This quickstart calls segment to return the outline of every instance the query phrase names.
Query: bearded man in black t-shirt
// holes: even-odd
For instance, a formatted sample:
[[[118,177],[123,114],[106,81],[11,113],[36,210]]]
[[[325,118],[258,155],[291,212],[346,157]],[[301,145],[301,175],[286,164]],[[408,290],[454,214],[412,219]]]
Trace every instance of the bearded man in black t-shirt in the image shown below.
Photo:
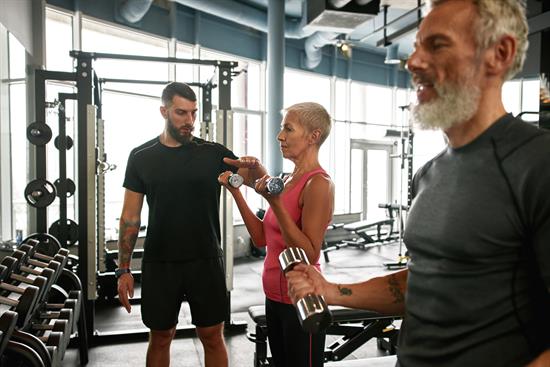
[[[142,321],[151,330],[147,358],[147,366],[168,366],[170,361],[170,344],[175,334],[181,302],[185,299],[189,304],[193,323],[204,348],[205,366],[227,366],[228,358],[223,336],[223,324],[229,307],[220,243],[219,208],[221,187],[217,181],[219,174],[228,170],[235,172],[237,169],[224,163],[223,158],[237,158],[230,150],[220,144],[203,140],[192,135],[197,111],[197,102],[195,92],[186,84],[174,82],[167,85],[163,91],[160,111],[165,121],[164,130],[160,135],[132,150],[129,156],[124,183],[125,194],[120,223],[118,270],[117,268],[119,302],[130,312],[131,308],[128,297],[133,297],[134,281],[130,268],[130,263],[140,226],[140,216],[144,197],[149,207],[149,217],[142,264],[142,284],[141,303]],[[244,157],[238,161],[241,167],[238,171],[245,179],[246,184],[264,175],[265,169],[253,157]]]

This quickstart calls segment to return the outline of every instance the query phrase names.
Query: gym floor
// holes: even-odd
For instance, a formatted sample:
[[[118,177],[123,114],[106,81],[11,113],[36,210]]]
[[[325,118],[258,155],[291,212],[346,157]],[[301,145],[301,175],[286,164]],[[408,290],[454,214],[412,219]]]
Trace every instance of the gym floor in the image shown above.
[[[344,248],[329,252],[330,262],[326,263],[322,257],[321,261],[322,271],[330,280],[343,283],[364,280],[389,271],[383,263],[398,261],[399,244],[393,243],[364,249],[354,248]],[[263,304],[264,296],[261,287],[261,273],[264,259],[250,257],[236,259],[234,269],[234,288],[231,294],[232,321],[248,323],[248,331],[254,331],[254,325],[247,312],[249,306]],[[147,341],[96,346],[89,349],[89,366],[144,366],[147,347]],[[132,305],[132,314],[128,314],[119,305],[97,306],[95,322],[97,330],[106,331],[139,329],[144,327],[141,321],[139,305]],[[183,337],[173,340],[171,351],[171,365],[179,367],[194,367],[204,365],[204,358],[201,344],[197,337]],[[226,335],[230,366],[237,367],[252,366],[255,345],[246,338],[246,332]],[[376,341],[370,341],[350,355],[348,359],[370,358],[380,355],[376,347]],[[72,348],[67,350],[64,360],[63,366],[80,366],[78,350]],[[190,324],[190,313],[186,303],[180,312],[179,325],[186,325]],[[328,337],[327,344],[335,339]]]

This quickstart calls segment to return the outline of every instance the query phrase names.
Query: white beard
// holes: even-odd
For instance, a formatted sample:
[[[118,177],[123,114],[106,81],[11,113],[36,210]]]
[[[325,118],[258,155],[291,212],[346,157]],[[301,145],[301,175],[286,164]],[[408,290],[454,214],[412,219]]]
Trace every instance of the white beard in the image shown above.
[[[473,81],[473,75],[468,75],[466,82],[459,84],[442,84],[436,85],[434,82],[434,87],[437,93],[437,97],[431,101],[412,105],[411,116],[414,123],[423,130],[433,130],[440,129],[445,130],[453,126],[464,122],[472,118],[479,108],[480,97],[481,93],[480,89]]]

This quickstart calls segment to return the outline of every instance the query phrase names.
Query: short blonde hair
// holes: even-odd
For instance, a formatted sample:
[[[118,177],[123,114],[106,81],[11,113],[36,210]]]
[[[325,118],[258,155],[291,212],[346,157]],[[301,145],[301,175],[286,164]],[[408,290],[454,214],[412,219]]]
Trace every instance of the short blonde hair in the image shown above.
[[[498,38],[506,34],[514,37],[517,42],[517,48],[515,58],[513,63],[504,76],[504,80],[509,80],[514,76],[522,69],[525,59],[528,46],[528,27],[525,10],[525,0],[471,0],[473,4],[477,7],[479,17],[475,25],[475,32],[478,51],[484,50],[498,40]],[[428,4],[431,8],[436,7],[450,0],[428,0]]]
[[[299,121],[305,129],[309,132],[319,129],[321,133],[318,144],[320,147],[328,136],[331,129],[331,118],[329,114],[323,106],[314,102],[301,102],[303,103],[298,103],[284,109],[283,113],[292,113],[296,115]]]

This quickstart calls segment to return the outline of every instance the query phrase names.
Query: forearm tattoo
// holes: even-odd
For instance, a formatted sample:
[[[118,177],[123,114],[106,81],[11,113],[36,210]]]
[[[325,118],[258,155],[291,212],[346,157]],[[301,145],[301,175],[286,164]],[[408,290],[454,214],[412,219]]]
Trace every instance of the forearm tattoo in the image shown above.
[[[344,287],[339,284],[338,283],[337,287],[340,295],[343,296],[351,296],[352,294],[352,290],[350,288]]]
[[[119,266],[125,265],[129,265],[131,260],[132,255],[137,239],[139,231],[140,225],[140,221],[126,221],[122,220],[120,224],[119,236],[118,245],[119,250],[118,257]]]
[[[399,286],[399,282],[395,276],[396,275],[391,275],[388,280],[389,290],[390,291],[394,298],[394,299],[393,303],[397,304],[402,303],[404,303],[404,295],[400,287]]]

